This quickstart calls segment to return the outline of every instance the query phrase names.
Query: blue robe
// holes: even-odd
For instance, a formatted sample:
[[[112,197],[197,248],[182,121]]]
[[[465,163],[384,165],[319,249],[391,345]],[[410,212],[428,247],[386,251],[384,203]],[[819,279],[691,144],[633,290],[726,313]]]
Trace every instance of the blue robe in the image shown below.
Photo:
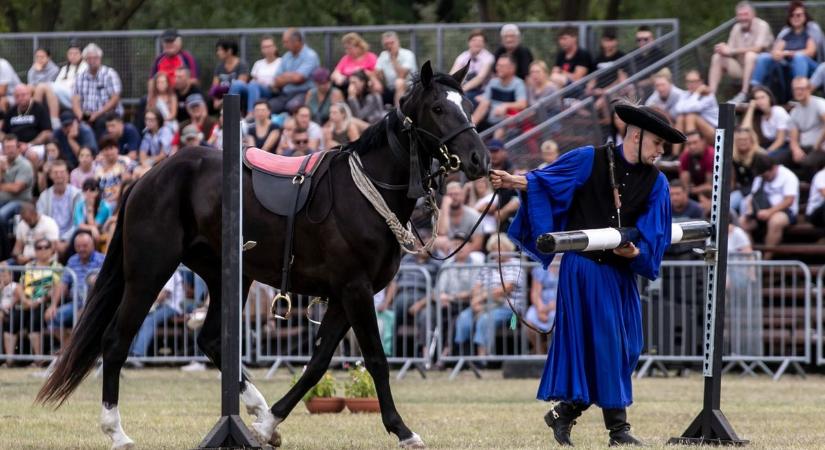
[[[643,342],[640,301],[635,276],[640,275],[652,280],[658,276],[660,263],[671,238],[671,214],[668,182],[660,172],[648,197],[646,211],[641,214],[635,225],[640,230],[640,239],[635,244],[641,253],[623,267],[598,263],[577,253],[565,253],[562,257],[556,307],[555,330],[537,396],[542,401],[556,400],[595,405],[604,408],[624,408],[632,403],[631,376],[637,365]],[[543,233],[566,230],[567,216],[576,191],[591,175],[594,153],[594,147],[583,147],[564,154],[553,165],[527,173],[527,191],[508,233],[524,250],[546,267],[552,262],[554,255],[543,254],[536,249],[536,238]]]

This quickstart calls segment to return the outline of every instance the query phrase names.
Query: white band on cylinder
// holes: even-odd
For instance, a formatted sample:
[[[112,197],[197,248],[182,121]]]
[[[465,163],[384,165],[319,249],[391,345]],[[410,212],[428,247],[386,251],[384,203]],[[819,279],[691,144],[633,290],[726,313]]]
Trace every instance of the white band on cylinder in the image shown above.
[[[614,248],[618,247],[622,241],[622,236],[618,229],[614,228],[604,228],[600,229],[580,230],[588,237],[588,244],[584,251],[599,250]]]

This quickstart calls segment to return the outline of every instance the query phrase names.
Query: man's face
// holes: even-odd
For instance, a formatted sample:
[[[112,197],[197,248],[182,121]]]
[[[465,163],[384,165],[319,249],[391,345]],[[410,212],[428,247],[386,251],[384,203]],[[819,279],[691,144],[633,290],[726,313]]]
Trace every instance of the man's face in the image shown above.
[[[601,39],[601,48],[605,54],[612,54],[617,50],[618,46],[618,40],[613,38],[608,37]]]
[[[703,154],[705,150],[705,144],[702,138],[699,134],[692,134],[688,136],[686,144],[688,150],[692,155],[699,156]]]
[[[79,255],[81,259],[86,260],[90,257],[93,252],[94,248],[92,237],[85,233],[81,233],[75,238],[74,242],[74,246],[75,252]]]
[[[69,175],[66,167],[58,165],[52,167],[50,171],[50,177],[55,185],[61,186],[65,186],[68,182]]]
[[[100,55],[93,53],[88,53],[85,59],[90,69],[94,71],[98,70],[101,66],[102,59]]]
[[[184,89],[188,86],[189,82],[189,71],[185,69],[177,69],[175,72],[175,87],[178,89]]]
[[[28,107],[31,100],[31,92],[28,86],[21,84],[14,88],[13,94],[15,101],[19,108],[24,110]]]
[[[387,51],[391,53],[396,53],[400,47],[400,44],[397,38],[393,37],[386,37],[382,41],[383,48]]]
[[[641,158],[642,162],[646,164],[653,165],[656,161],[664,152],[664,139],[651,132],[646,131],[641,142],[642,147]],[[636,129],[637,139],[642,137],[640,135],[640,130]]]
[[[508,50],[513,50],[519,45],[520,41],[520,37],[517,33],[513,32],[509,32],[501,35],[502,41],[502,45]]]
[[[762,178],[766,181],[770,182],[774,180],[776,177],[778,173],[778,165],[774,165],[773,167],[762,174]]]
[[[809,100],[811,93],[810,84],[807,79],[795,79],[792,83],[793,96],[796,101],[802,102],[806,102]]]
[[[575,46],[576,42],[576,38],[566,34],[559,36],[558,40],[558,44],[560,48],[564,51],[570,50]]]
[[[491,164],[495,167],[500,167],[507,159],[507,152],[503,149],[494,149],[490,151],[491,160]]]
[[[123,130],[124,126],[122,122],[118,120],[107,121],[106,124],[107,133],[116,139],[120,138],[123,134]]]
[[[176,44],[177,39],[173,39],[168,41],[164,40],[162,44],[163,49],[163,53],[169,56],[173,56],[178,53],[178,47]]]
[[[446,193],[451,199],[451,209],[457,210],[461,208],[465,200],[465,196],[463,188],[458,184],[453,184],[447,187]]]
[[[26,210],[21,210],[20,216],[22,220],[24,220],[30,227],[34,227],[37,223],[38,217],[36,210],[24,209]]]
[[[309,140],[307,132],[295,133],[293,131],[292,137],[292,141],[294,149],[298,152],[308,152],[308,146]]]
[[[196,103],[187,107],[187,110],[190,116],[198,120],[202,119],[206,114],[206,109],[204,104],[200,103]]]
[[[662,77],[657,77],[654,81],[654,87],[656,91],[660,97],[665,97],[669,96],[672,84],[666,78]]]
[[[282,41],[283,47],[289,51],[295,53],[299,51],[300,42],[296,39],[292,37],[291,33],[284,33]]]
[[[274,40],[270,39],[266,39],[261,41],[260,47],[261,53],[265,58],[270,58],[275,56],[277,49]]]
[[[755,15],[753,9],[749,7],[741,7],[736,10],[736,20],[740,25],[746,29],[749,29],[752,21]]]
[[[15,139],[10,139],[8,140],[3,140],[3,153],[8,159],[10,163],[12,161],[19,156],[19,152],[18,141]]]
[[[636,34],[636,39],[637,47],[641,48],[642,47],[653,41],[653,33],[650,31],[638,31]]]
[[[513,76],[515,72],[515,66],[509,58],[499,58],[495,65],[496,71],[496,75],[500,78],[507,79]]]
[[[673,209],[680,210],[684,209],[687,204],[688,200],[688,196],[686,190],[681,187],[671,187],[670,191],[670,195],[671,203]]]

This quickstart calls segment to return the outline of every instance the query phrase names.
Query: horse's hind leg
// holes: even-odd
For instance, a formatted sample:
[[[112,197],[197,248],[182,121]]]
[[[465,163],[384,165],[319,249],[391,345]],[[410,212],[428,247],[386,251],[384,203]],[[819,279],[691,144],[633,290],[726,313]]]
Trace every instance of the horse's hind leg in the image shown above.
[[[424,444],[420,437],[406,426],[396,408],[392,396],[389,381],[389,369],[386,357],[382,346],[371,291],[364,285],[360,283],[348,286],[344,290],[344,307],[364,357],[366,367],[374,380],[377,392],[384,426],[388,432],[394,433],[398,437],[402,448],[424,448]]]

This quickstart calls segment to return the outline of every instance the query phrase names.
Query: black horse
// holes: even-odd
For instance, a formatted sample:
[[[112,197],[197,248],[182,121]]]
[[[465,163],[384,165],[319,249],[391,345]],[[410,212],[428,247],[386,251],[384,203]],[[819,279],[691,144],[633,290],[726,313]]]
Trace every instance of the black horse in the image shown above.
[[[490,162],[489,152],[470,122],[471,104],[459,87],[468,67],[453,75],[434,74],[428,61],[408,94],[401,101],[399,110],[366,130],[360,139],[340,151],[334,151],[321,161],[313,179],[311,201],[295,219],[294,260],[291,270],[291,292],[329,298],[328,308],[315,338],[312,358],[298,382],[270,410],[264,398],[246,378],[241,383],[241,399],[256,418],[251,427],[261,441],[280,444],[276,426],[285,419],[307,391],[318,382],[328,366],[337,345],[351,327],[356,334],[367,368],[375,380],[384,426],[407,447],[423,447],[421,439],[406,426],[395,407],[390,390],[388,365],[383,352],[373,306],[373,295],[389,283],[400,265],[400,246],[383,219],[353,183],[348,159],[357,152],[367,173],[379,186],[380,195],[402,223],[408,222],[417,200],[408,196],[408,184],[425,182],[434,159],[447,166],[458,156],[461,170],[472,180],[487,175]],[[123,432],[117,407],[120,371],[127,358],[131,342],[164,283],[182,262],[199,275],[208,285],[211,301],[197,345],[220,368],[221,218],[222,153],[203,148],[186,148],[149,171],[124,194],[115,232],[105,262],[71,338],[53,372],[37,396],[39,402],[63,403],[103,355],[102,429],[113,441],[113,449],[131,448],[134,444]],[[244,252],[243,279],[245,294],[253,280],[279,287],[285,238],[286,218],[267,211],[253,193],[250,169],[244,169],[244,239],[258,242],[255,247]],[[450,155],[438,150],[444,143]]]

